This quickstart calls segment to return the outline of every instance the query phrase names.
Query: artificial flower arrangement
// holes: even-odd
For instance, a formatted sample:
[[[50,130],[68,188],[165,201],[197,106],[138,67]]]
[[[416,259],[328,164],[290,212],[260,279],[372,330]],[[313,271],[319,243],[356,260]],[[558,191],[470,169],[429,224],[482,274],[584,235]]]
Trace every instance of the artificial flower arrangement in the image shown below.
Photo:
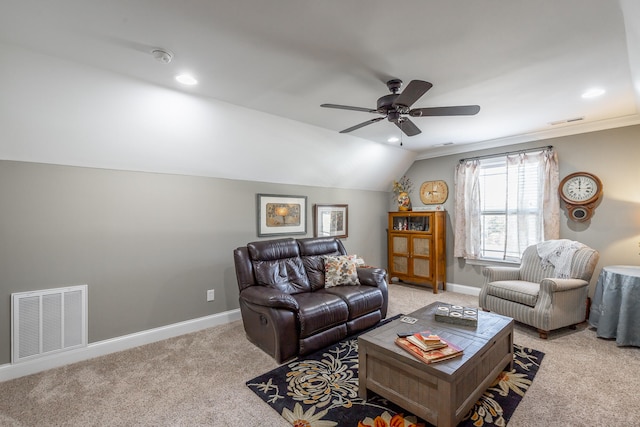
[[[393,185],[392,190],[395,198],[401,193],[405,193],[410,194],[413,188],[413,184],[411,180],[405,175],[398,181],[393,181]]]
[[[398,181],[394,181],[393,184],[392,191],[396,200],[398,205],[398,209],[402,211],[406,211],[411,210],[411,206],[410,193],[413,187],[413,184],[409,178],[405,175]]]

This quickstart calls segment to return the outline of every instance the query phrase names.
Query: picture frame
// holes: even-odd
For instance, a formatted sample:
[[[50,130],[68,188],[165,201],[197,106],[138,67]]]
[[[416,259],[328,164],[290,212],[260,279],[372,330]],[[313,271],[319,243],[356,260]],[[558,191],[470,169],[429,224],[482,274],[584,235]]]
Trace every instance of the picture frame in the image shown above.
[[[307,196],[301,196],[279,195],[267,194],[257,194],[257,231],[258,237],[307,234],[307,218],[306,214]]]
[[[348,204],[316,204],[314,207],[314,237],[325,237],[348,238]]]

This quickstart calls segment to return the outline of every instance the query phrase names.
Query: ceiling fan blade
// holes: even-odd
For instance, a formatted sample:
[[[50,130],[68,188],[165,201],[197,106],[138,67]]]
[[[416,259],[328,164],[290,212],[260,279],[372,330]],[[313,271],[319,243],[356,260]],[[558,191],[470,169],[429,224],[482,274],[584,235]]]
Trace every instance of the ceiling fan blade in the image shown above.
[[[394,102],[394,106],[399,105],[409,107],[427,92],[432,86],[432,84],[428,82],[419,80],[412,80]]]
[[[334,104],[321,104],[321,107],[338,109],[349,110],[365,112],[375,113],[378,112],[374,109],[358,107],[349,106]]]
[[[379,117],[361,123],[346,129],[345,129],[339,132],[342,133],[347,133],[363,127],[377,122],[385,118],[386,117]]]
[[[412,109],[409,113],[411,117],[434,116],[452,116],[469,115],[473,115],[477,114],[480,110],[480,106],[476,105],[469,105],[465,106],[437,107],[420,108]]]
[[[408,136],[414,136],[421,133],[421,130],[411,121],[407,118],[403,118],[394,123],[401,129],[402,133],[403,132]]]

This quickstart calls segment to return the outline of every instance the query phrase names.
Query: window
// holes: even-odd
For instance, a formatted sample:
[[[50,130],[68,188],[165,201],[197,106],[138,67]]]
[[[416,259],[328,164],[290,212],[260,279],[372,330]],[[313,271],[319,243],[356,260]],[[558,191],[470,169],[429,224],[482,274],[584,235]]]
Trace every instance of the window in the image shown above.
[[[520,256],[520,248],[518,236],[522,234],[524,247],[543,241],[542,221],[538,220],[541,213],[538,183],[542,181],[536,164],[525,164],[515,170],[507,164],[506,157],[497,159],[481,160],[479,180],[480,184],[481,245],[480,258],[511,261],[518,261]],[[522,232],[514,232],[519,226],[523,227]]]
[[[558,178],[556,154],[549,148],[532,152],[521,152],[483,158],[464,160],[456,168],[456,209],[454,241],[454,256],[472,259],[519,262],[521,255],[525,248],[538,242],[559,237],[559,201],[557,195]]]

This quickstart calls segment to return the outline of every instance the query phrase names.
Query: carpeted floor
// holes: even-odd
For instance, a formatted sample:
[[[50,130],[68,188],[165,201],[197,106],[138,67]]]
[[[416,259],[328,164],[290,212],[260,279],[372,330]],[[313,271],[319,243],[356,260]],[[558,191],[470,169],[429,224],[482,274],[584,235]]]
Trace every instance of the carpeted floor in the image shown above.
[[[0,383],[0,426],[250,426],[286,427],[291,425],[245,385],[245,381],[278,367],[276,362],[245,339],[241,321],[232,323],[17,379]],[[565,329],[551,334],[548,340],[541,340],[532,328],[516,324],[514,338],[515,343],[545,352],[543,366],[509,421],[509,427],[530,426],[637,426],[640,419],[640,398],[637,389],[640,372],[640,348],[619,348],[615,342],[596,338],[595,332],[583,324],[576,330]],[[449,292],[434,294],[427,289],[395,284],[390,284],[389,316],[410,312],[436,301],[465,305],[477,305],[477,297]]]
[[[323,350],[286,364],[248,381],[247,386],[284,418],[294,425],[353,426],[368,426],[375,427],[412,424],[423,427],[429,424],[383,398],[374,394],[367,401],[358,397],[358,353],[357,336],[353,336]],[[514,345],[514,369],[502,372],[485,392],[459,425],[461,427],[486,426],[504,426],[533,381],[544,355],[538,351]]]

